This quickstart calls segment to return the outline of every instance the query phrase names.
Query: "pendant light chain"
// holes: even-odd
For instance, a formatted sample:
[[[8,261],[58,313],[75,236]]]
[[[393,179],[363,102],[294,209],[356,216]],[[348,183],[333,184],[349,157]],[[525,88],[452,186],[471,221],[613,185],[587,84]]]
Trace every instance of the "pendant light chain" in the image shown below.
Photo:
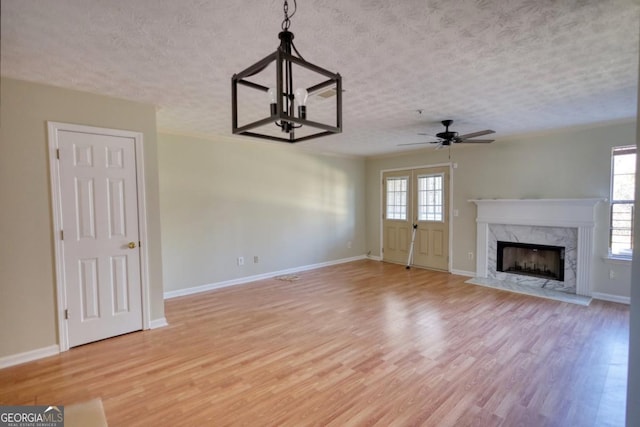
[[[291,19],[295,14],[297,10],[297,0],[293,0],[294,8],[293,13],[289,16],[289,5],[287,0],[284,0],[283,9],[284,15],[284,19],[281,25],[282,31],[288,31],[290,27],[291,23]],[[290,43],[293,50],[298,56],[300,58],[304,60],[304,58],[297,49],[295,45],[291,39]]]
[[[289,13],[289,7],[288,2],[289,1],[285,0],[283,5],[284,19],[282,23],[281,27],[283,31],[288,31],[288,28],[289,30],[291,24],[290,20],[295,14],[297,10],[297,5],[296,0],[292,0],[294,1],[294,8],[293,13],[289,16],[288,11]]]

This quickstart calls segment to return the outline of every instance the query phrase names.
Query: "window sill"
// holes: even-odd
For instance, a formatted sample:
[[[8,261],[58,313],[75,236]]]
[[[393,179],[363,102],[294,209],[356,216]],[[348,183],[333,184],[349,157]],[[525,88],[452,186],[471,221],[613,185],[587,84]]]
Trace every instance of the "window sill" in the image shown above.
[[[603,257],[604,262],[611,264],[628,265],[630,265],[632,261],[632,257],[625,257],[612,255],[608,255],[608,256]]]

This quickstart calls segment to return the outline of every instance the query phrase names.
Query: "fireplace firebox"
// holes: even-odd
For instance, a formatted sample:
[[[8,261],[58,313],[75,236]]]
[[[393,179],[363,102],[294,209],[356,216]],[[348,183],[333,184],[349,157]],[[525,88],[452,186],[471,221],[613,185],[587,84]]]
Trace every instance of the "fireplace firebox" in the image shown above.
[[[555,280],[560,281],[564,281],[564,271],[565,247],[513,242],[497,241],[497,261],[496,270],[501,272],[531,276]]]

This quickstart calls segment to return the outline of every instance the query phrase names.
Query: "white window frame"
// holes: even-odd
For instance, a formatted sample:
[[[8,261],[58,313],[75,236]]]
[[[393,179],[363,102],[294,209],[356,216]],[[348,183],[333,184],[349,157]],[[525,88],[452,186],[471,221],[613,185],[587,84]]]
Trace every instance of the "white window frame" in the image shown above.
[[[629,145],[627,146],[617,146],[612,148],[611,157],[611,169],[610,192],[609,227],[608,252],[609,258],[618,259],[631,259],[634,243],[633,239],[634,227],[634,209],[635,199],[626,200],[618,200],[614,199],[614,186],[615,166],[615,155],[629,154],[634,153],[637,157],[637,149],[635,145]],[[627,253],[614,253],[612,249],[613,229],[614,231],[613,220],[614,220],[613,211],[615,205],[623,205],[625,204],[630,204],[631,206],[630,232],[631,244],[631,250]]]
[[[418,200],[416,201],[417,211],[417,221],[430,222],[444,222],[444,218],[446,213],[444,210],[445,206],[444,193],[444,173],[437,173],[435,174],[423,174],[417,175],[416,181],[418,184],[417,195],[418,193]],[[419,196],[420,190],[419,186],[420,178],[430,178],[432,177],[440,177],[441,181],[440,196],[441,206],[440,219],[420,219],[420,211]]]
[[[385,213],[385,217],[387,220],[402,221],[408,221],[411,207],[407,203],[411,182],[410,176],[391,176],[386,178],[385,187],[385,198],[386,202],[384,207]],[[406,184],[405,195],[404,218],[393,218],[389,216],[389,181],[393,181],[400,180],[404,180]]]

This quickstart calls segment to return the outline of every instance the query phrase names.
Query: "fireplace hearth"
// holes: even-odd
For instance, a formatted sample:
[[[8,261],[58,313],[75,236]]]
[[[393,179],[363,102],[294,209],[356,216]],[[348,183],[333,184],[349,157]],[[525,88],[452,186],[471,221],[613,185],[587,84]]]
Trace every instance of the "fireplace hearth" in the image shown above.
[[[565,248],[560,246],[543,245],[537,244],[502,241],[497,241],[496,266],[496,271],[555,280],[560,281],[564,281],[564,270]]]

